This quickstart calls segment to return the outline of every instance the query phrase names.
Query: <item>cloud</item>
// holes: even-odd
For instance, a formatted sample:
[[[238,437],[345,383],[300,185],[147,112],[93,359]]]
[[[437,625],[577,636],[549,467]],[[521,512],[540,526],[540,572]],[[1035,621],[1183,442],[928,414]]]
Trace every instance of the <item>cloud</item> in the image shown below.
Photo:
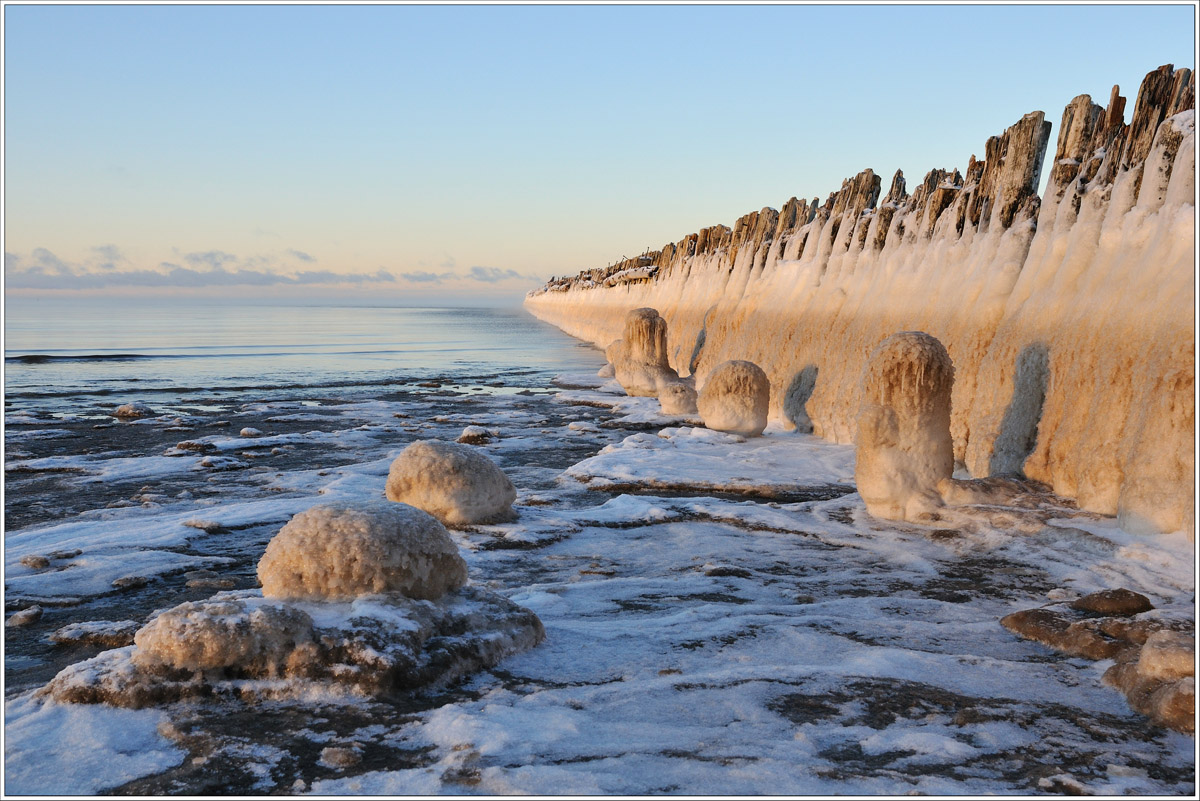
[[[314,262],[317,260],[308,253],[294,249],[289,249],[285,252],[293,257],[304,262]]]
[[[213,250],[209,251],[188,253],[183,256],[184,260],[189,264],[193,266],[206,266],[215,269],[221,269],[227,263],[237,261],[237,257],[231,254],[222,251]]]
[[[97,266],[101,269],[106,270],[111,270],[115,269],[118,263],[128,263],[128,260],[117,246],[109,244],[107,245],[96,246],[90,249],[102,260]]]
[[[532,277],[523,275],[512,269],[505,269],[490,267],[472,266],[465,277],[472,280],[490,283],[494,283],[510,279],[520,279],[533,280]]]
[[[451,279],[458,277],[457,273],[448,272],[439,274],[426,271],[419,271],[399,274],[399,277],[409,282],[422,283],[440,283],[444,280]]]
[[[82,264],[66,262],[44,248],[36,248],[28,258],[9,252],[5,253],[6,284],[9,288],[28,289],[170,288],[200,288],[250,286],[260,287],[286,285],[299,286],[318,286],[378,283],[394,283],[397,277],[385,270],[359,273],[338,273],[326,270],[288,272],[269,269],[277,260],[271,256],[258,256],[242,259],[228,253],[216,250],[182,254],[185,264],[163,261],[154,269],[117,268],[117,261],[129,262],[114,245],[97,246],[91,250],[108,261],[98,262],[94,259]]]

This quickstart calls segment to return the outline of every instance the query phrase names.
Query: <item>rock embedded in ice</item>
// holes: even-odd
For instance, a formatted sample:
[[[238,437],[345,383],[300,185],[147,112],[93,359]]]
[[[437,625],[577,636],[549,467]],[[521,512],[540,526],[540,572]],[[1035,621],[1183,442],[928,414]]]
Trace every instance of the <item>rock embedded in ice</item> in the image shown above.
[[[515,487],[503,472],[484,454],[465,445],[428,440],[411,443],[392,463],[386,485],[386,496],[390,500],[408,504],[430,513],[445,525],[454,527],[477,524],[507,522],[517,518],[511,506],[517,497]]]
[[[697,401],[698,397],[696,390],[689,384],[683,381],[671,381],[662,383],[659,389],[658,396],[662,413],[666,415],[698,415]]]
[[[84,621],[63,626],[50,635],[50,640],[55,643],[65,645],[90,645],[111,648],[127,646],[133,644],[135,635],[141,625],[138,621],[129,620],[119,621]]]
[[[630,396],[656,397],[661,384],[678,379],[678,373],[670,367],[667,352],[667,323],[654,308],[639,308],[629,311],[625,319],[623,337],[610,345],[606,354],[613,367],[616,380]]]
[[[239,435],[240,437],[249,438],[253,438],[262,436],[262,431],[252,427],[245,427],[240,430]]]
[[[190,671],[202,671],[236,667],[249,672],[274,676],[281,672],[288,658],[298,646],[312,640],[312,619],[302,611],[280,603],[249,603],[242,600],[186,602],[160,614],[135,634],[134,664],[146,668],[164,667]]]
[[[399,593],[411,598],[432,600],[467,583],[467,566],[442,524],[429,514],[404,503],[388,504],[377,502],[364,505],[342,502],[315,506],[293,517],[271,541],[257,567],[264,597],[286,599],[341,600],[381,593]]]
[[[1176,631],[1159,631],[1150,635],[1143,646],[1139,656],[1137,669],[1140,674],[1150,678],[1170,680],[1193,676],[1195,665],[1195,639],[1193,634]]]
[[[115,416],[122,419],[136,419],[150,416],[154,414],[153,410],[145,403],[141,401],[136,401],[119,406],[115,412]]]
[[[135,646],[112,649],[63,670],[38,693],[64,703],[101,703],[136,708],[194,698],[232,699],[253,702],[266,699],[311,697],[314,692],[339,691],[382,696],[433,684],[446,684],[538,644],[546,634],[535,613],[487,590],[468,586],[450,592],[435,601],[417,600],[394,594],[370,596],[345,603],[267,600],[255,589],[221,593],[206,601],[183,604],[159,615],[137,633]]]
[[[1074,601],[1070,604],[1072,609],[1106,615],[1132,616],[1154,609],[1147,596],[1122,588],[1093,592]]]
[[[486,444],[492,440],[491,432],[481,426],[473,425],[466,426],[456,441],[461,444],[474,444],[472,445]]]
[[[698,395],[697,410],[706,427],[713,430],[748,436],[759,436],[766,427],[770,393],[770,383],[764,371],[752,362],[741,360],[731,360],[718,365],[708,375]]]
[[[872,351],[862,378],[862,399],[857,424],[855,481],[870,514],[883,519],[918,521],[928,519],[931,512],[944,504],[937,485],[952,476],[954,460],[950,428],[951,393],[954,380],[954,368],[948,352],[936,338],[922,332],[900,332],[885,339]]]
[[[43,569],[50,567],[50,561],[48,557],[42,555],[30,554],[21,557],[19,561],[21,565],[35,569]]]
[[[34,605],[15,613],[8,618],[5,623],[6,627],[16,628],[32,624],[41,618],[43,614],[43,610],[40,606]]]

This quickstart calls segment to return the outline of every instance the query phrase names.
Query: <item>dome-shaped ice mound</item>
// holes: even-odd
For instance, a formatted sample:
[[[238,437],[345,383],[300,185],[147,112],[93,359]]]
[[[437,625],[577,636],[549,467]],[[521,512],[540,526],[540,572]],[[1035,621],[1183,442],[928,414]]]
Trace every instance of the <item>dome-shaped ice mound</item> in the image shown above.
[[[682,381],[666,382],[661,385],[658,396],[662,413],[669,415],[694,415],[698,413],[696,390],[690,385]]]
[[[517,517],[511,506],[516,497],[515,488],[505,474],[484,454],[473,448],[460,444],[426,440],[412,443],[392,462],[386,485],[386,495],[389,500],[410,504],[431,514],[447,526],[458,526],[509,521]]]
[[[285,605],[265,603],[241,600],[191,602],[182,604],[160,614],[135,633],[135,664],[145,668],[166,667],[187,670],[210,670],[233,667],[253,672],[274,674],[280,670],[297,645],[311,640],[313,621],[302,611]]]
[[[759,436],[766,427],[770,389],[769,381],[764,371],[752,362],[741,360],[731,360],[718,365],[708,376],[698,395],[697,404],[698,411],[706,427],[710,429],[747,436]]]
[[[135,419],[152,416],[154,413],[150,406],[144,402],[140,401],[136,401],[120,405],[115,412],[115,416],[121,419]]]
[[[467,583],[467,567],[442,524],[428,514],[409,505],[378,503],[363,505],[336,503],[316,506],[293,517],[269,543],[257,569],[264,596],[272,598],[315,600],[347,600],[363,595],[396,592],[415,599],[432,600]]]
[[[899,332],[882,341],[871,354],[863,376],[862,404],[857,422],[856,449],[856,485],[870,513],[877,517],[898,520],[919,520],[943,503],[936,485],[953,473],[953,450],[950,429],[950,413],[954,368],[947,350],[936,338],[921,332]]]

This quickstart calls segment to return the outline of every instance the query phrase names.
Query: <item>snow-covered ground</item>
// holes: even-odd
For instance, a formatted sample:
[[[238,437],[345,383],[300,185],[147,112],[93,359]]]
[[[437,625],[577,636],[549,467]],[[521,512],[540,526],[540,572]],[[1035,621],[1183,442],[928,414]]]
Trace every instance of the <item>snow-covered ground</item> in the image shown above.
[[[138,483],[180,476],[157,446],[151,453],[66,457],[51,465],[62,487],[95,486],[97,476],[135,475],[138,503],[75,513],[5,534],[6,597],[10,610],[37,601],[45,611],[36,624],[6,631],[6,794],[91,793],[114,789],[135,793],[492,794],[993,794],[1087,792],[1185,795],[1194,792],[1194,738],[1151,726],[1099,679],[1108,663],[1065,657],[1002,629],[999,617],[1058,599],[1120,585],[1145,594],[1164,614],[1194,614],[1194,546],[1181,536],[1136,538],[1102,518],[1051,500],[1027,509],[975,508],[947,517],[938,529],[871,519],[853,488],[853,449],[771,427],[761,438],[742,439],[657,415],[655,399],[628,399],[583,376],[565,376],[556,395],[405,399],[313,409],[295,402],[256,405],[224,418],[264,431],[259,438],[197,437],[249,466],[217,473],[197,466],[197,453],[168,458],[187,467],[190,487],[158,497]],[[318,686],[303,700],[259,702],[255,707],[199,702],[143,711],[56,704],[33,695],[55,671],[99,651],[49,644],[48,636],[66,624],[147,617],[156,609],[213,594],[214,589],[186,588],[183,573],[203,566],[247,589],[264,544],[292,514],[319,502],[381,498],[390,460],[411,440],[430,437],[453,440],[466,424],[501,432],[483,447],[518,487],[518,521],[451,532],[469,565],[471,581],[535,611],[546,627],[546,642],[452,687],[385,700],[355,698]],[[76,551],[37,569],[20,558]],[[113,578],[145,577],[145,586],[116,590]],[[303,415],[302,432],[277,430],[290,415]],[[787,494],[808,488],[816,499],[797,502]],[[147,459],[144,471],[118,460]]]

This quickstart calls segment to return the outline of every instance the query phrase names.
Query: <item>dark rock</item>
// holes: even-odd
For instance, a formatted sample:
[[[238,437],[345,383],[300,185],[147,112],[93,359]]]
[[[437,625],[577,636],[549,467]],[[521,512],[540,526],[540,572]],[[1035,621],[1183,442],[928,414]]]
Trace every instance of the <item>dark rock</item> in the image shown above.
[[[1138,593],[1122,588],[1098,591],[1082,597],[1069,604],[1072,609],[1105,615],[1130,616],[1142,613],[1154,608],[1147,597]]]

